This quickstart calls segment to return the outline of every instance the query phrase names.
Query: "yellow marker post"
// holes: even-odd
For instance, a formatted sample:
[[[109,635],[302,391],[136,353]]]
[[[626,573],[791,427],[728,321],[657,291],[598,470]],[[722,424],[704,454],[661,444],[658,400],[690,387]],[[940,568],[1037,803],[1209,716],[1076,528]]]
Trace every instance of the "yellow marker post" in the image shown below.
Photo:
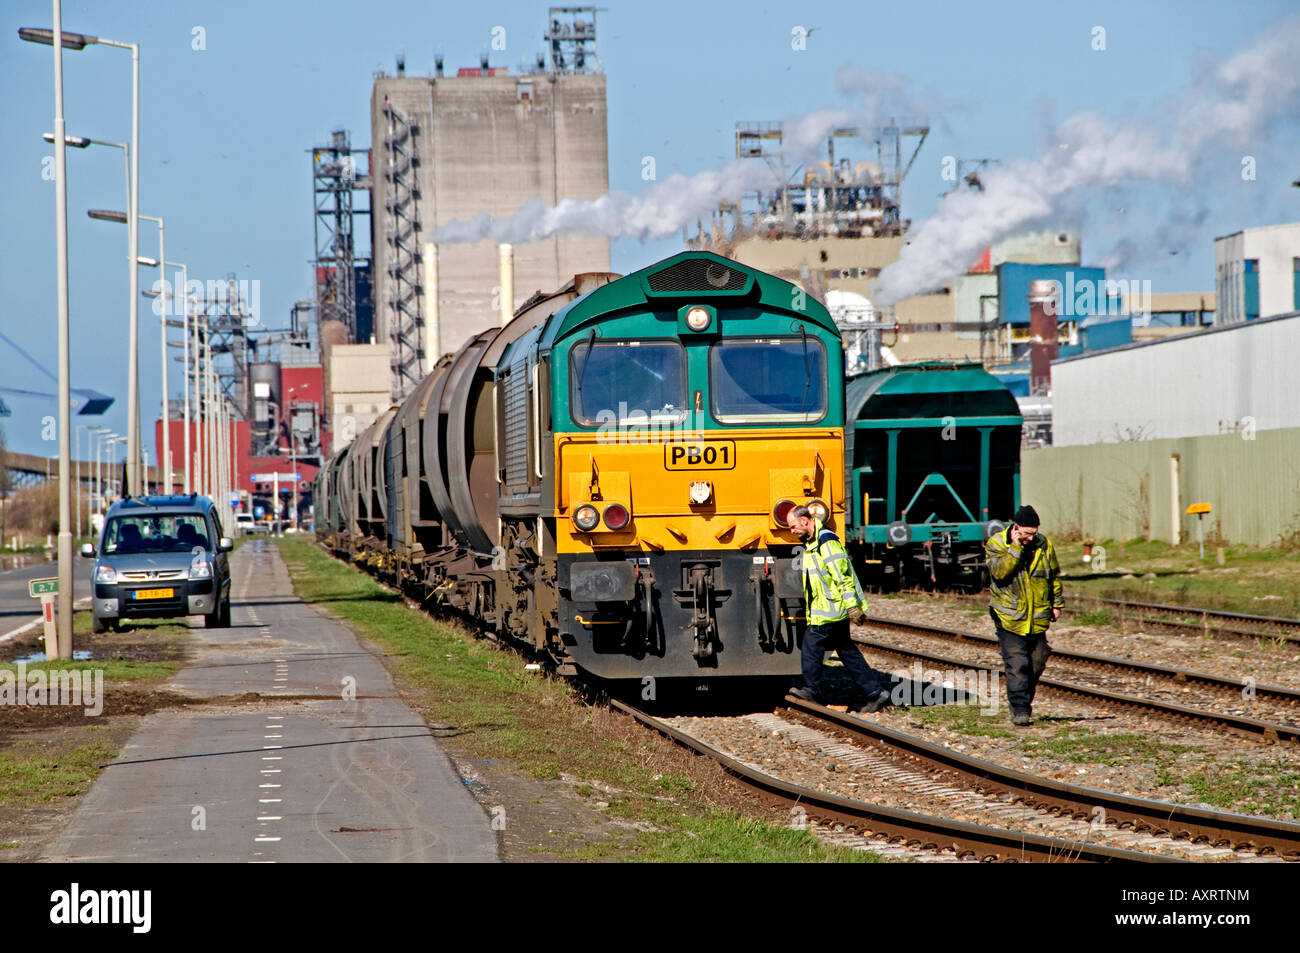
[[[1188,506],[1185,512],[1189,515],[1196,514],[1198,519],[1198,541],[1200,554],[1200,558],[1204,560],[1203,526],[1202,521],[1205,514],[1210,513],[1212,508],[1210,503],[1206,502],[1204,503],[1195,503]]]

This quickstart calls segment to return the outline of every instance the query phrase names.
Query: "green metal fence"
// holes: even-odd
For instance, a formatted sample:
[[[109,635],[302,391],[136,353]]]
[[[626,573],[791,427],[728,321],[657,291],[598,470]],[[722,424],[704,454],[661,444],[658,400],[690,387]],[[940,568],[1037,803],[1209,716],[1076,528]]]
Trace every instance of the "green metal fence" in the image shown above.
[[[1210,502],[1213,510],[1203,519],[1207,540],[1217,536],[1227,543],[1263,546],[1275,545],[1281,537],[1300,533],[1300,427],[1197,437],[1045,448],[1022,454],[1022,501],[1036,507],[1046,533],[1078,534],[1095,539],[1127,540],[1141,537],[1174,543],[1196,541],[1196,516],[1185,515],[1188,505]]]

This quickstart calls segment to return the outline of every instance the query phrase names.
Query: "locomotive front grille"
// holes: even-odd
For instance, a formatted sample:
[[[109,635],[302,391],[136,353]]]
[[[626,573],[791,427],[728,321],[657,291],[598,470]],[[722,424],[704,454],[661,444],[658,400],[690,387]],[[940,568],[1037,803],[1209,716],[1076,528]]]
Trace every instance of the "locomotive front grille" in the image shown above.
[[[656,293],[725,291],[738,292],[744,290],[749,276],[740,269],[729,267],[719,262],[701,259],[691,259],[650,275],[646,280],[651,291]]]

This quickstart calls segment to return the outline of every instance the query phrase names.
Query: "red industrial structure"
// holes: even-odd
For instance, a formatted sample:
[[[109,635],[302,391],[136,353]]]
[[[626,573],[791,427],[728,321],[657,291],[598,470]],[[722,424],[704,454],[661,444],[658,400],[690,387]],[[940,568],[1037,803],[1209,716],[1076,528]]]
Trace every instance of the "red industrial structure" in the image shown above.
[[[291,475],[297,472],[297,508],[300,515],[307,512],[311,502],[311,484],[322,463],[322,448],[329,445],[330,433],[323,429],[325,422],[322,368],[318,365],[285,365],[270,362],[250,365],[250,406],[244,410],[245,419],[230,421],[231,470],[229,483],[239,495],[238,505],[231,503],[232,511],[292,519],[296,489]],[[170,438],[173,459],[174,487],[184,489],[184,419],[172,419]],[[191,410],[191,473],[198,473],[201,452],[202,426],[192,405]],[[155,426],[155,454],[161,454],[163,423],[159,419]],[[279,508],[273,507],[273,496],[279,490]]]

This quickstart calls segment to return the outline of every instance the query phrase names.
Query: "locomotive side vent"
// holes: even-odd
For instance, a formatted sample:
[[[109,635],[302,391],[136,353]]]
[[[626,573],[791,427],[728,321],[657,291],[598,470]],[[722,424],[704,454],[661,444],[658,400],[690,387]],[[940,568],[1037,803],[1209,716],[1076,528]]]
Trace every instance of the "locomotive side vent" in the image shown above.
[[[650,292],[660,294],[683,293],[713,293],[724,292],[736,293],[744,291],[749,282],[749,275],[744,271],[721,262],[707,259],[688,259],[650,275],[646,278]]]

